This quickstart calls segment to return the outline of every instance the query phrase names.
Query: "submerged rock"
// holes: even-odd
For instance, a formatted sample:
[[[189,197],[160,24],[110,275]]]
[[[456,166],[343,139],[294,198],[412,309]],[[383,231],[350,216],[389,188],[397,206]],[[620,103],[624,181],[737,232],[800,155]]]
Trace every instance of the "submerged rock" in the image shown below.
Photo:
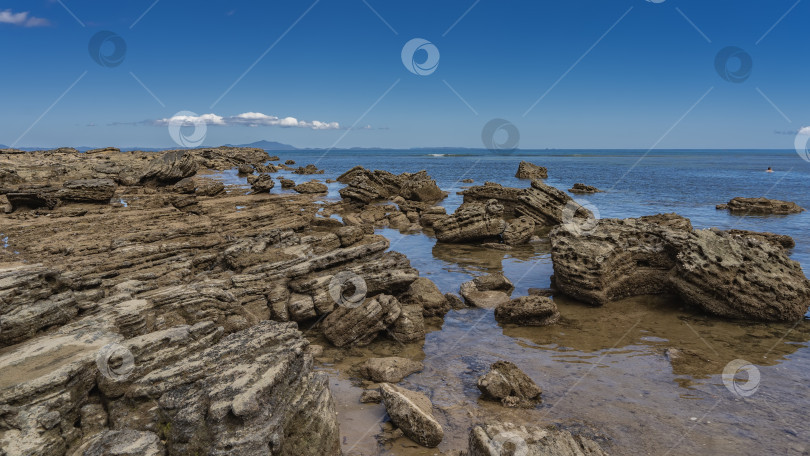
[[[521,179],[544,179],[548,177],[548,173],[547,168],[539,166],[529,162],[521,161],[519,164],[517,172],[515,177]]]
[[[424,367],[422,363],[405,358],[399,357],[388,357],[384,358],[371,358],[354,367],[355,372],[362,377],[371,381],[381,383],[398,383],[404,378],[413,373],[421,371]]]
[[[481,308],[495,308],[504,303],[509,302],[509,296],[505,291],[491,290],[482,290],[478,289],[474,281],[470,281],[462,284],[460,288],[460,294],[469,305]]]
[[[421,393],[409,390],[386,383],[382,383],[380,387],[383,402],[392,422],[409,438],[420,445],[431,448],[437,447],[444,437],[443,428],[433,416],[432,411],[432,405],[428,397]]]
[[[741,215],[783,215],[802,213],[805,209],[792,202],[762,198],[751,198],[735,197],[728,203],[715,206],[719,210],[729,210],[732,214]]]
[[[485,398],[500,401],[505,407],[531,407],[542,402],[541,396],[542,390],[524,373],[513,363],[506,361],[499,361],[491,365],[490,370],[483,376],[478,379],[477,386]]]
[[[468,456],[502,456],[506,455],[523,456],[607,456],[598,443],[586,437],[572,434],[568,431],[559,429],[553,427],[545,428],[534,426],[522,426],[511,423],[496,423],[473,427],[470,433],[469,442]]]

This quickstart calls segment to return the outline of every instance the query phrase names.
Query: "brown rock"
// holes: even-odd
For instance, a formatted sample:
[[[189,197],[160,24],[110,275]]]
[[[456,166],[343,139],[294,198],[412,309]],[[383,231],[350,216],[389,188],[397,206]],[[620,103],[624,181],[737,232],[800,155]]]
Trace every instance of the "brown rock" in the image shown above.
[[[535,296],[522,297],[500,304],[495,310],[495,318],[498,322],[515,324],[523,326],[545,326],[554,324],[559,321],[560,314],[555,303],[549,297]]]
[[[536,165],[525,161],[521,161],[519,165],[518,170],[515,177],[521,179],[543,179],[548,177],[548,173],[547,168]]]
[[[485,399],[500,401],[504,406],[513,407],[532,407],[542,402],[541,396],[542,390],[524,373],[513,363],[506,361],[499,361],[491,365],[489,372],[478,379],[477,384]]]
[[[413,373],[421,371],[424,367],[422,363],[405,358],[399,357],[387,357],[385,358],[371,358],[357,365],[354,369],[357,374],[366,379],[379,383],[398,383],[404,378]]]
[[[432,405],[429,399],[424,394],[395,386],[384,382],[380,387],[383,402],[392,422],[409,438],[420,445],[431,448],[438,446],[444,436],[443,430],[432,414]]]

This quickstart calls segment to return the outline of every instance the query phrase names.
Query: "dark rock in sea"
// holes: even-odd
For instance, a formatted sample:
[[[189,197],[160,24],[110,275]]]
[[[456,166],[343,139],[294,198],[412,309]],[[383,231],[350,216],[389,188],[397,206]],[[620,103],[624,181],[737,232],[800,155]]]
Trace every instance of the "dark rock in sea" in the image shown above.
[[[535,384],[533,380],[524,373],[513,363],[506,361],[498,361],[491,365],[490,370],[477,380],[477,385],[485,399],[500,401],[506,407],[532,407],[542,402],[541,396],[542,392],[541,388]]]
[[[510,295],[514,288],[514,284],[502,273],[492,273],[476,277],[472,280],[475,286],[479,291],[502,291]]]
[[[309,194],[328,193],[328,187],[324,184],[319,182],[311,181],[310,182],[302,183],[295,186],[293,190],[299,193],[305,194]]]
[[[463,183],[472,183],[475,181],[472,179],[466,178],[468,179],[464,179],[460,181]]]
[[[810,284],[799,264],[788,257],[783,248],[755,238],[714,230],[692,230],[685,218],[669,215],[643,219],[603,219],[586,234],[560,226],[550,232],[554,270],[553,284],[560,292],[590,304],[601,305],[626,297],[648,294],[675,294],[687,303],[721,317],[770,321],[795,321],[803,317],[810,302]]]
[[[596,187],[580,183],[575,183],[571,189],[568,190],[572,193],[583,194],[589,194],[603,192]]]
[[[504,303],[509,301],[509,293],[499,290],[482,290],[477,287],[475,281],[469,281],[461,284],[460,289],[460,293],[466,302],[471,306],[482,308],[495,308]]]
[[[280,180],[282,188],[283,189],[291,189],[295,187],[296,186],[295,181],[294,181],[290,179],[282,179]]]
[[[539,166],[529,162],[521,161],[516,174],[515,177],[521,179],[543,179],[548,177],[548,173],[547,168]]]
[[[434,417],[432,413],[432,404],[427,396],[419,392],[409,390],[386,383],[380,385],[380,390],[386,410],[392,421],[408,438],[425,447],[434,448],[442,441],[444,434],[442,427]]]
[[[295,174],[306,175],[319,174],[323,174],[325,170],[320,170],[313,164],[309,164],[304,167],[300,167],[292,171]]]
[[[297,163],[294,160],[290,159],[289,159],[285,161],[285,164],[288,165],[294,165]]]
[[[242,164],[237,167],[238,172],[238,175],[250,175],[254,173],[254,168],[252,165],[246,164]]]
[[[786,215],[800,213],[805,210],[793,202],[777,200],[773,200],[765,198],[747,198],[737,197],[732,199],[729,203],[715,206],[719,210],[729,210],[732,214],[739,215]]]
[[[534,295],[517,298],[501,304],[496,308],[494,314],[495,318],[498,322],[516,324],[522,326],[545,326],[556,324],[560,318],[560,314],[555,303],[547,297]]]

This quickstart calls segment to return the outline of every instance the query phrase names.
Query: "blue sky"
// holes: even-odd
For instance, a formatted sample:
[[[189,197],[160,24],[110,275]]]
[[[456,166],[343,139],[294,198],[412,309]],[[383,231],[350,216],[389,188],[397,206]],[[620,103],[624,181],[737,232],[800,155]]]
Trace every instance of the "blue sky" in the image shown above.
[[[616,0],[502,1],[488,0],[391,2],[380,0],[233,1],[133,0],[125,2],[28,0],[0,2],[0,55],[3,61],[0,145],[176,147],[167,124],[179,111],[207,115],[204,145],[239,144],[264,139],[305,147],[382,147],[399,148],[441,146],[482,147],[481,130],[493,117],[507,119],[520,131],[520,148],[793,148],[793,132],[810,124],[807,77],[810,66],[806,56],[810,2],[701,0]],[[411,73],[402,62],[402,47],[413,38],[428,40],[439,52],[439,66],[428,76]],[[752,66],[743,83],[724,80],[714,66],[717,53],[729,46],[738,47],[751,57]],[[96,55],[102,63],[122,40],[127,47],[119,66],[105,66],[94,61],[88,48],[93,37],[104,30],[120,38],[105,41]],[[733,57],[726,68],[735,73],[741,62]],[[418,64],[427,55],[421,50],[414,55]]]

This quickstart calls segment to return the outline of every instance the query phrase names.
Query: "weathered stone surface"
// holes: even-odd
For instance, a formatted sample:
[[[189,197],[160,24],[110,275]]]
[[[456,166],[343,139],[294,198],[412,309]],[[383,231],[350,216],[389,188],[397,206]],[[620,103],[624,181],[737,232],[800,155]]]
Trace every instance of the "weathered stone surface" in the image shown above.
[[[558,291],[590,304],[601,305],[621,298],[645,294],[675,294],[688,303],[718,316],[771,321],[794,321],[802,318],[810,302],[810,283],[797,263],[789,258],[782,248],[749,236],[742,236],[714,230],[687,230],[684,223],[670,216],[667,223],[650,223],[650,219],[600,220],[594,229],[585,234],[560,226],[550,233],[555,274],[553,282]]]
[[[735,197],[726,204],[717,205],[717,210],[728,210],[732,213],[738,215],[784,215],[800,213],[806,210],[792,202],[763,198],[751,198]]]
[[[445,297],[434,283],[429,278],[420,277],[412,283],[406,292],[399,296],[399,300],[404,304],[415,304],[421,306],[424,317],[443,317],[451,307]]]
[[[424,322],[423,310],[421,305],[401,305],[401,313],[390,329],[389,335],[395,340],[403,344],[424,341],[426,333]]]
[[[603,192],[596,187],[580,183],[575,183],[570,190],[568,191],[572,193],[583,194],[589,194]]]
[[[369,298],[356,307],[344,306],[339,306],[324,319],[322,327],[323,332],[327,339],[337,347],[342,347],[348,345],[366,345],[375,339],[379,333],[392,325],[400,317],[401,309],[399,302],[391,295],[380,295],[373,298]]]
[[[192,154],[182,150],[169,151],[151,160],[147,169],[140,177],[141,182],[152,180],[163,183],[174,183],[195,174],[198,166],[197,162]]]
[[[490,370],[483,376],[478,379],[477,385],[483,396],[487,399],[500,401],[504,406],[513,407],[531,407],[542,402],[541,396],[542,390],[524,373],[513,363],[506,361],[498,361],[491,365]]]
[[[158,435],[153,432],[126,429],[122,430],[105,430],[94,436],[90,440],[75,451],[74,455],[79,456],[162,456],[166,454],[166,450]]]
[[[257,175],[252,175],[248,176],[247,181],[251,186],[253,193],[265,193],[272,189],[275,185],[275,182],[270,174],[259,174]]]
[[[503,291],[491,290],[479,290],[476,286],[474,281],[464,282],[460,287],[460,294],[469,305],[482,308],[495,308],[504,303],[509,301],[509,295]]]
[[[517,298],[501,304],[496,308],[494,313],[496,320],[502,323],[510,323],[525,326],[545,326],[554,324],[559,321],[560,314],[555,303],[550,298],[535,295]]]
[[[355,372],[360,376],[371,381],[381,383],[398,383],[404,378],[413,373],[421,371],[424,367],[422,363],[405,358],[399,357],[388,357],[384,358],[370,358],[354,367]]]
[[[535,233],[535,224],[534,220],[526,216],[522,216],[507,223],[506,227],[503,233],[503,240],[506,245],[517,245],[527,243]]]
[[[417,173],[405,173],[397,175],[384,171],[377,170],[373,172],[358,166],[350,170],[338,177],[338,182],[344,183],[348,186],[340,190],[341,198],[364,204],[368,204],[374,201],[394,198],[400,196],[407,200],[426,202],[436,202],[446,195],[439,189],[434,180],[429,177],[424,170]]]
[[[343,226],[345,227],[338,228],[335,233],[338,237],[340,241],[341,247],[347,247],[352,245],[361,240],[365,236],[365,232],[361,227],[355,226]]]
[[[512,423],[497,423],[473,427],[470,433],[469,442],[468,456],[501,456],[505,455],[524,456],[607,456],[598,443],[586,437],[578,435],[572,435],[569,431],[557,429],[553,427],[548,428],[520,426]]]
[[[445,297],[451,308],[456,310],[465,308],[468,306],[464,302],[461,297],[456,294],[452,293],[445,293]]]
[[[302,183],[295,186],[293,190],[299,193],[307,194],[326,193],[328,192],[328,187],[324,184],[319,182],[309,181],[311,182]]]
[[[280,180],[282,188],[283,189],[291,189],[295,187],[296,186],[295,181],[294,181],[290,179],[282,179]]]
[[[237,168],[238,173],[239,175],[243,175],[245,176],[253,174],[255,170],[253,166],[248,164],[240,164]]]
[[[473,203],[466,203],[461,205],[452,216],[437,220],[432,224],[438,241],[443,242],[455,243],[477,241],[496,238],[500,237],[506,227],[506,223],[503,218],[503,207],[495,200],[491,200],[485,204]]]
[[[54,209],[59,203],[59,199],[56,194],[57,189],[49,186],[25,186],[10,192],[6,193],[6,197],[11,207],[12,211],[22,207],[33,208],[43,208]]]
[[[792,249],[796,246],[794,239],[790,236],[764,232],[757,232],[745,230],[733,229],[726,231],[730,234],[743,237],[752,237],[759,240],[765,241],[773,245],[787,249]]]
[[[174,189],[179,192],[189,194],[193,193],[199,196],[207,196],[212,197],[224,193],[225,189],[224,184],[221,182],[213,179],[196,176],[183,179],[174,185]]]
[[[80,310],[70,282],[62,277],[58,271],[47,268],[40,264],[30,265],[0,265],[0,347],[24,341],[32,337],[39,331],[45,328],[66,323],[76,316]]]
[[[60,190],[56,192],[56,196],[63,201],[70,201],[94,203],[108,203],[115,193],[117,186],[112,179],[83,179],[77,180],[66,181]]]
[[[514,176],[520,179],[543,179],[548,177],[548,173],[547,168],[539,166],[529,162],[521,161],[518,167],[517,174]]]
[[[593,214],[587,209],[581,206],[565,193],[538,180],[532,180],[530,188],[524,190],[518,198],[520,204],[516,209],[516,214],[528,216],[541,226],[553,226],[572,221],[575,218],[581,219],[592,218]]]
[[[377,388],[373,390],[366,390],[361,393],[360,402],[363,403],[382,403],[382,398],[381,394]]]
[[[504,214],[508,217],[514,217],[517,206],[520,204],[518,197],[523,193],[524,189],[505,187],[500,184],[486,181],[484,185],[471,187],[462,192],[464,203],[485,203],[492,199],[497,200],[504,208]]]
[[[398,387],[384,382],[380,387],[383,402],[392,422],[409,438],[420,445],[431,448],[437,447],[445,435],[441,426],[432,415],[432,405],[428,397],[421,393]]]
[[[438,206],[433,206],[421,212],[419,220],[420,225],[426,227],[432,227],[436,221],[449,217],[446,213],[446,208]]]
[[[492,273],[473,278],[473,282],[477,290],[482,291],[502,291],[509,294],[514,290],[514,286],[510,280],[502,273]]]
[[[320,170],[313,164],[309,164],[305,166],[297,168],[298,169],[292,170],[294,174],[306,175],[319,174],[323,174],[325,170]]]

